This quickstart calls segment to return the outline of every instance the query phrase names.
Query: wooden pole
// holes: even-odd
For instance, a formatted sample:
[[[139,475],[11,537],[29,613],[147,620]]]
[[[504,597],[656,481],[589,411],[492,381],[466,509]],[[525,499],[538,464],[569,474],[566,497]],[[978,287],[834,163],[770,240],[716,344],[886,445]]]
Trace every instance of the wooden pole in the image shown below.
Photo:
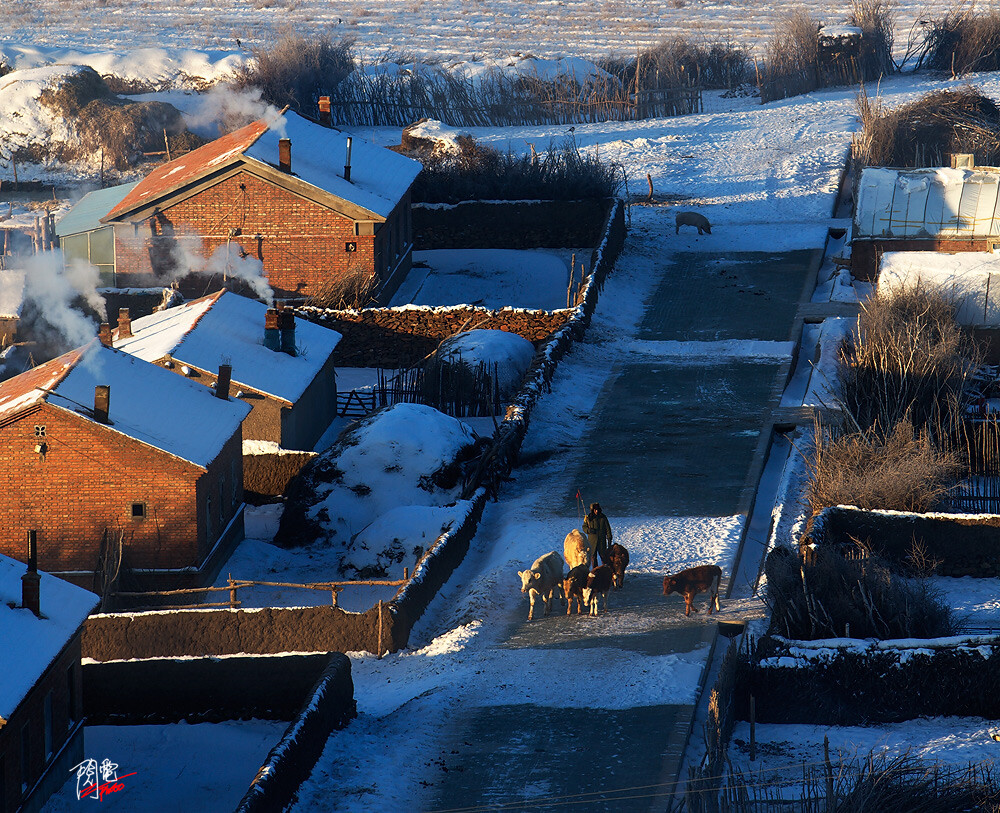
[[[171,159],[171,155],[170,151],[169,142],[166,129],[164,127],[163,132],[165,147],[165,151],[168,163]]]
[[[756,757],[755,723],[755,697],[750,694],[750,732],[749,757],[751,761],[755,761]]]
[[[647,179],[649,191],[648,193],[647,202],[652,202],[653,198],[654,191],[653,184],[650,173],[647,173]]]
[[[378,606],[378,644],[377,659],[382,659],[382,621],[383,617],[382,610],[382,601],[380,598]]]
[[[237,588],[230,572],[228,575],[227,573],[230,596],[229,603],[230,603],[230,607],[234,609],[239,606]]]
[[[826,785],[826,809],[827,813],[834,813],[835,808],[834,789],[833,775],[829,752],[829,740],[828,736],[824,736],[824,765]]]

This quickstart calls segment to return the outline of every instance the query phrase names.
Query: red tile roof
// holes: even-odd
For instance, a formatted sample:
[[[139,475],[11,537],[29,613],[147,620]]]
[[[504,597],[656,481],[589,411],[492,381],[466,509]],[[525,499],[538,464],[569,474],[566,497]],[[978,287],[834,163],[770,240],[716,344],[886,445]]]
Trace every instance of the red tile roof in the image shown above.
[[[136,185],[134,189],[102,218],[102,222],[108,222],[138,206],[158,198],[183,185],[211,168],[223,165],[240,155],[267,131],[269,124],[262,119],[252,123],[158,167]]]
[[[83,354],[85,348],[78,348],[0,383],[0,423],[45,399],[47,392],[55,388],[77,363]]]

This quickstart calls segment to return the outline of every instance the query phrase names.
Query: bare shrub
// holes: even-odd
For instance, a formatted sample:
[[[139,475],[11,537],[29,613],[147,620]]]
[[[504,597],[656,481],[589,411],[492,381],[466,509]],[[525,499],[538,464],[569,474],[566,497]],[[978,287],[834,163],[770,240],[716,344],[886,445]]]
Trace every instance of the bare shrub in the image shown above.
[[[917,68],[924,67],[934,70],[947,71],[956,76],[975,71],[1000,71],[1000,12],[993,10],[978,13],[972,4],[947,13],[941,20],[931,22],[926,28],[923,45],[917,60]]]
[[[318,308],[339,310],[348,309],[362,309],[374,301],[374,290],[378,280],[373,271],[355,271],[339,274],[333,274],[324,281],[310,297],[307,304]]]
[[[849,560],[831,547],[820,546],[808,550],[804,557],[787,548],[775,548],[766,559],[766,600],[771,612],[771,631],[792,639],[810,640],[833,637],[874,638],[882,639],[944,636],[957,633],[957,623],[951,611],[928,581],[907,579],[895,572],[879,557],[873,555]]]
[[[664,39],[654,47],[641,52],[636,59],[626,61],[607,59],[601,63],[605,70],[615,74],[623,81],[635,84],[637,79],[640,90],[682,87],[692,85],[715,89],[730,89],[748,81],[751,61],[747,50],[731,42],[721,42],[704,45],[693,43],[685,38],[676,36]]]
[[[819,22],[802,9],[795,9],[777,25],[770,40],[766,43],[760,80],[762,103],[811,91],[819,87],[818,33]]]
[[[890,109],[877,99],[870,99],[863,87],[858,98],[858,108],[863,128],[852,143],[852,159],[856,166],[929,167],[946,165],[946,154],[951,153],[974,153],[980,165],[997,165],[1000,161],[1000,106],[971,85],[955,90],[934,91],[898,108]]]
[[[860,51],[856,64],[862,81],[871,81],[894,72],[895,68],[892,57],[896,16],[896,7],[893,0],[852,0],[850,19],[851,24],[861,29],[862,33]]]
[[[567,141],[560,149],[551,144],[546,152],[540,155],[520,156],[501,152],[469,140],[458,155],[443,155],[433,154],[424,157],[424,167],[413,186],[413,202],[455,203],[467,200],[523,200],[527,199],[572,200],[614,197],[623,184],[622,168],[617,164],[603,161],[597,155],[581,154],[573,140]]]
[[[807,459],[808,481],[806,492],[810,512],[814,516],[824,508],[840,505],[853,505],[863,509],[925,512],[937,506],[948,494],[961,467],[960,458],[953,452],[935,449],[925,432],[915,436],[911,425],[904,421],[897,424],[887,436],[873,430],[836,435],[824,433],[818,424],[815,431],[813,456]]]
[[[320,95],[332,95],[340,84],[355,68],[352,39],[342,39],[336,42],[329,33],[318,33],[307,36],[286,30],[273,44],[256,46],[251,49],[252,59],[235,72],[234,84],[237,89],[252,87],[259,88],[263,99],[278,107],[288,106],[299,111],[313,111]]]
[[[894,291],[879,291],[862,308],[856,331],[841,345],[841,366],[838,371],[840,401],[860,430],[891,431],[903,421],[911,423],[918,432],[940,433],[951,430],[962,414],[968,397],[965,393],[966,382],[978,365],[978,350],[956,322],[956,303],[942,293],[916,286]]]

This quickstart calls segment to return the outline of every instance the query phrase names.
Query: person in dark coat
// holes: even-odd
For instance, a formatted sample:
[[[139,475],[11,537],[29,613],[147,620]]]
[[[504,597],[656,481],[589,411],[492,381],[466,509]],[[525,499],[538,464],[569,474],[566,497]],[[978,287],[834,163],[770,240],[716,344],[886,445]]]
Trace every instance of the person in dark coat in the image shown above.
[[[590,550],[594,551],[592,567],[596,567],[598,563],[598,557],[600,557],[600,563],[608,563],[609,549],[612,542],[612,531],[608,519],[601,509],[599,503],[591,503],[589,512],[584,519],[583,530],[587,535]]]

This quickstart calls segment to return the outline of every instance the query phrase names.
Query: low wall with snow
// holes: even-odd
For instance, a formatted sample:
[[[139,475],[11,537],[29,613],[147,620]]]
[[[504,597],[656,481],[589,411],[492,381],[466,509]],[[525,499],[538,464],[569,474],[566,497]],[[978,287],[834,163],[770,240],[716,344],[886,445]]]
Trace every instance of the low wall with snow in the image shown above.
[[[213,721],[250,718],[288,720],[294,719],[306,696],[327,667],[330,659],[327,653],[284,655],[242,655],[226,657],[162,658],[105,662],[85,661],[82,668],[84,709],[89,724],[132,724]]]
[[[213,655],[299,653],[342,651],[377,651],[379,639],[386,650],[388,642],[402,636],[393,632],[394,618],[384,605],[374,607],[363,613],[353,613],[334,606],[302,607],[275,607],[256,609],[215,608],[92,615],[85,621],[82,638],[82,657],[102,662],[135,658],[173,658],[187,656],[203,657]]]
[[[307,696],[296,719],[289,725],[281,739],[269,753],[243,798],[236,809],[237,813],[266,813],[284,810],[291,804],[300,785],[312,772],[332,732],[345,726],[356,714],[350,659],[339,653],[332,653],[328,665]]]
[[[389,369],[404,368],[416,363],[434,351],[442,340],[465,328],[500,330],[517,334],[534,343],[542,342],[563,326],[572,315],[572,310],[549,311],[508,308],[498,310],[462,305],[446,307],[427,307],[413,306],[340,311],[303,307],[295,311],[304,317],[334,329],[342,335],[334,355],[336,365],[342,367],[380,367]]]
[[[942,561],[937,571],[940,575],[958,577],[965,576],[1000,577],[1000,515],[988,514],[981,515],[938,513],[921,514],[889,511],[870,511],[848,506],[826,508],[815,518],[811,538],[818,544],[854,546],[853,539],[869,544],[875,552],[893,561],[904,562],[913,548],[914,540],[922,542],[929,556]]]
[[[749,669],[743,703],[750,694],[755,698],[756,721],[764,723],[795,723],[839,726],[899,722],[923,716],[974,716],[1000,720],[1000,639],[994,636],[964,636],[951,638],[874,641],[839,639],[812,641],[790,641],[779,638],[763,638],[757,647],[758,662]],[[745,704],[741,715],[747,720]]]
[[[593,199],[577,201],[470,201],[457,204],[416,204],[412,209],[414,250],[505,248],[509,249],[594,247],[602,238],[601,230],[610,204],[605,200]]]

